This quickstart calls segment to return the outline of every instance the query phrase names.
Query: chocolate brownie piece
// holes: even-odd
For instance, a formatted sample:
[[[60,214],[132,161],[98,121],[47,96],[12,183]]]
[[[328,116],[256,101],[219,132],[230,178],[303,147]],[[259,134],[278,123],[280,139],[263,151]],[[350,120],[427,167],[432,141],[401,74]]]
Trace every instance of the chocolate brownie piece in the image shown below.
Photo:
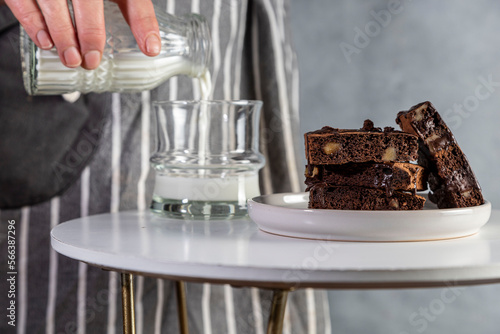
[[[423,167],[415,164],[395,162],[397,163],[352,163],[340,165],[307,165],[305,174],[306,178],[305,183],[308,187],[306,191],[315,184],[320,183],[337,186],[358,186],[385,190],[389,196],[396,190],[412,191],[414,193],[427,189],[427,175]]]
[[[432,192],[428,197],[441,208],[452,208],[476,206],[484,203],[480,186],[470,166],[469,162],[459,146],[452,133],[431,103],[427,101],[414,106],[407,111],[399,111],[396,121],[403,131],[418,135],[420,144],[419,163],[429,168],[429,187]]]
[[[350,130],[325,127],[319,130],[306,133],[305,138],[306,156],[308,163],[312,165],[335,164],[343,164],[353,162],[392,162],[399,161],[403,162],[416,161],[418,156],[418,139],[415,135],[395,130],[388,127],[383,130],[379,128],[375,128],[370,120],[366,120],[362,129],[358,130]]]
[[[314,209],[358,210],[419,210],[423,208],[426,199],[418,195],[414,195],[401,191],[394,191],[392,195],[388,196],[384,190],[358,187],[329,186],[325,184],[317,184],[311,187],[309,195],[309,208]]]

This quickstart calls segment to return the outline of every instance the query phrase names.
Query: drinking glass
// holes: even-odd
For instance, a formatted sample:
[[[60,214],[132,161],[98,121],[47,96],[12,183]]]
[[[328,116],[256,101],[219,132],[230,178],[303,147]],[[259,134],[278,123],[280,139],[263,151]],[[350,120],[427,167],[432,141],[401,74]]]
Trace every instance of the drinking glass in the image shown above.
[[[156,174],[155,185],[151,207],[153,212],[171,217],[191,219],[214,219],[237,218],[247,215],[246,201],[250,198],[260,195],[258,172],[264,165],[265,159],[258,149],[259,127],[259,119],[262,102],[246,100],[232,101],[161,101],[153,102],[157,134],[157,148],[150,160]]]

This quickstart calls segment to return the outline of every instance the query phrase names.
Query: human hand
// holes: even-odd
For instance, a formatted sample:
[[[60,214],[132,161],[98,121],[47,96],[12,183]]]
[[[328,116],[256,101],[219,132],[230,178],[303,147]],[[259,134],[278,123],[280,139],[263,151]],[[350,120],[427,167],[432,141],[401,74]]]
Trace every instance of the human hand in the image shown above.
[[[88,70],[97,68],[101,59],[106,37],[104,18],[103,0],[72,0],[76,28],[74,28],[66,0],[4,0],[36,45],[42,49],[51,49],[55,45],[62,63],[66,66],[72,68],[80,66]],[[131,29],[141,51],[148,56],[155,56],[159,54],[161,47],[158,25],[151,0],[112,0],[118,5]]]

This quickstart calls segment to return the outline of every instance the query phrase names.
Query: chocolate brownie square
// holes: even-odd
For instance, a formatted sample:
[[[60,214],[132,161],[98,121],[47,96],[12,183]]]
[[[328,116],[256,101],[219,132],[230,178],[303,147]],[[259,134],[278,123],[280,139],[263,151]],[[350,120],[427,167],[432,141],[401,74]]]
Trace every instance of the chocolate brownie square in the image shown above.
[[[454,208],[476,206],[484,203],[480,186],[465,155],[459,146],[452,133],[432,104],[427,101],[414,106],[407,111],[399,111],[396,121],[403,131],[415,134],[419,137],[420,150],[419,155],[419,163],[429,169],[429,186],[432,192],[429,196],[430,200],[436,203],[439,208]]]
[[[424,197],[401,191],[395,191],[389,196],[384,190],[358,187],[331,186],[324,184],[316,184],[309,189],[309,208],[314,209],[358,210],[419,210],[423,208],[425,201]]]
[[[418,157],[418,137],[412,134],[394,130],[388,127],[383,130],[379,128],[375,128],[370,120],[366,120],[362,129],[358,130],[354,130],[338,129],[330,127],[325,127],[316,131],[305,133],[306,157],[310,165],[339,164],[369,162],[401,162],[416,161]]]
[[[315,184],[320,183],[324,183],[337,186],[355,186],[385,190],[389,196],[395,190],[411,191],[414,195],[417,191],[422,191],[427,189],[427,175],[423,167],[415,164],[395,162],[393,163],[352,163],[340,165],[307,165],[305,174],[306,178],[305,183],[308,187],[306,191]]]

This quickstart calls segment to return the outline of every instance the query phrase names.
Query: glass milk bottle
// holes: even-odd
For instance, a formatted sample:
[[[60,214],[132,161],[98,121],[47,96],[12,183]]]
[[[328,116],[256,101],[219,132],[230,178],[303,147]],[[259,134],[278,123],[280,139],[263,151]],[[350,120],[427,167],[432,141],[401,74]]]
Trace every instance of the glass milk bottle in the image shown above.
[[[86,70],[80,67],[71,69],[66,67],[60,62],[56,49],[46,50],[39,49],[21,27],[21,51],[24,85],[29,95],[58,95],[77,91],[82,93],[97,92],[135,92],[153,89],[174,75],[187,75],[193,77],[201,77],[206,71],[208,66],[211,44],[208,26],[202,16],[192,14],[181,17],[169,15],[159,8],[154,7],[159,25],[161,41],[161,53],[155,57],[149,57],[143,54],[139,48],[134,37],[117,4],[109,1],[104,1],[104,11],[107,37],[101,63],[96,70]]]

